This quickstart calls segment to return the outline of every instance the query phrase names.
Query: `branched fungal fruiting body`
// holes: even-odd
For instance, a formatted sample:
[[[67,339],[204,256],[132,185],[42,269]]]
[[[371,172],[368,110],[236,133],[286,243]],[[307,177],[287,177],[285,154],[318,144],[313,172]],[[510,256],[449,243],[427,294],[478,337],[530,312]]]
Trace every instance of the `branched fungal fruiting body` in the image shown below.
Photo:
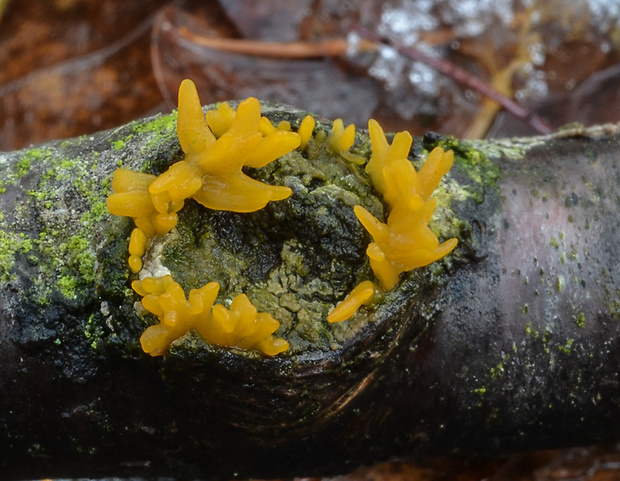
[[[288,122],[282,122],[276,127],[260,113],[260,103],[252,97],[240,103],[236,111],[226,103],[204,114],[194,84],[186,79],[180,86],[177,134],[185,157],[159,176],[119,169],[115,172],[112,185],[114,192],[108,199],[108,209],[112,214],[132,217],[136,225],[129,243],[129,267],[134,274],[142,270],[142,259],[154,238],[168,234],[177,224],[177,213],[183,208],[186,199],[192,199],[209,209],[247,213],[263,209],[268,202],[287,199],[293,192],[288,187],[265,184],[245,175],[242,167],[261,168],[297,148],[304,150],[313,134],[315,122],[311,115],[304,118],[295,133]],[[456,246],[456,238],[440,244],[428,225],[437,201],[430,196],[452,164],[453,154],[438,148],[433,151],[418,173],[408,159],[412,138],[407,132],[398,133],[390,146],[377,122],[370,120],[369,127],[373,154],[365,168],[372,183],[389,207],[388,219],[383,223],[358,204],[354,210],[358,219],[374,239],[367,249],[370,265],[380,285],[364,280],[332,311],[327,320],[335,323],[350,318],[362,305],[371,306],[380,290],[390,290],[397,284],[401,273],[429,264],[450,252]],[[238,294],[228,308],[214,303],[219,291],[218,282],[209,282],[199,289],[191,290],[187,298],[182,288],[170,275],[158,278],[147,277],[133,282],[132,287],[142,298],[142,306],[160,320],[159,324],[149,327],[140,338],[144,351],[154,356],[164,354],[172,342],[193,329],[208,343],[262,352],[267,355],[275,355],[289,349],[288,341],[273,336],[280,323],[268,313],[260,313],[245,294]],[[353,164],[362,165],[366,158],[350,151],[355,141],[355,128],[351,124],[345,129],[341,119],[337,119],[330,134],[323,137],[326,147]]]
[[[182,287],[169,276],[158,278],[150,278],[132,282],[132,288],[143,297],[142,304],[144,308],[158,317],[161,323],[149,327],[143,334],[140,340],[144,351],[152,355],[161,355],[167,350],[171,342],[183,335],[193,328],[208,342],[223,346],[234,346],[249,350],[254,349],[269,355],[275,355],[288,349],[288,342],[283,339],[271,336],[280,325],[269,313],[259,313],[244,294],[237,295],[232,302],[229,310],[221,304],[214,305],[220,286],[218,282],[210,282],[199,289],[192,289],[186,299]]]
[[[390,290],[397,285],[401,273],[427,265],[443,257],[453,250],[458,242],[453,238],[441,244],[428,225],[437,201],[430,197],[442,178],[453,167],[453,151],[444,152],[439,146],[433,150],[420,170],[416,172],[408,157],[412,139],[406,131],[395,135],[392,145],[388,144],[383,131],[376,121],[370,120],[369,127],[372,149],[372,155],[366,167],[374,186],[383,196],[390,209],[386,223],[382,223],[361,206],[355,206],[355,214],[374,240],[367,248],[367,254],[373,271],[383,289]],[[329,322],[338,322],[350,318],[361,305],[370,303],[378,287],[369,285],[364,281],[353,290],[346,299],[333,310],[328,317]]]
[[[213,305],[219,290],[219,285],[216,281],[209,283],[199,289],[190,291],[187,300],[181,286],[168,275],[158,278],[147,278],[141,281],[134,281],[131,288],[143,297],[141,303],[144,308],[159,318],[161,323],[148,327],[141,337],[140,341],[144,351],[154,356],[163,354],[172,341],[183,335],[191,329],[195,329],[202,334],[207,331],[207,324],[210,319]]]

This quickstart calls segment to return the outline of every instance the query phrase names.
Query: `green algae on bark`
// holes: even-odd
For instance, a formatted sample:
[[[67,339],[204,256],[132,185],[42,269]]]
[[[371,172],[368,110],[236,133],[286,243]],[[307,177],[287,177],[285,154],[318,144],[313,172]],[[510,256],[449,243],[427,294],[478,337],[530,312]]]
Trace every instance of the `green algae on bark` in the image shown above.
[[[57,142],[9,154],[0,154],[2,175],[0,234],[0,279],[6,292],[19,292],[18,299],[4,300],[32,320],[32,326],[16,325],[20,342],[50,348],[50,362],[62,364],[87,344],[91,350],[116,345],[122,351],[132,352],[137,346],[135,338],[139,327],[120,318],[132,312],[135,295],[128,287],[128,273],[125,268],[126,234],[128,223],[113,222],[106,208],[106,197],[110,194],[111,174],[120,165],[145,168],[168,161],[178,154],[175,148],[174,115],[155,118],[150,122],[133,124],[101,134]],[[126,147],[118,149],[120,140],[128,147],[136,129],[142,134],[130,153]],[[165,117],[167,127],[160,131],[147,128],[151,122],[160,127]],[[164,153],[160,148],[167,143],[169,147]],[[85,349],[79,356],[89,356]],[[51,339],[53,346],[45,344]]]

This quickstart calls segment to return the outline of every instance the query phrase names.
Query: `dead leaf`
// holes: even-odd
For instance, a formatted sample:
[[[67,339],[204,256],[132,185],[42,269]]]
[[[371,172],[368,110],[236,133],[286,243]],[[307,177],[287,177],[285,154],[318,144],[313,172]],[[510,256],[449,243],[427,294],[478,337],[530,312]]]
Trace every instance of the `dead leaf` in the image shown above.
[[[104,2],[89,0],[43,2],[32,0],[10,3],[4,14],[0,33],[0,96],[0,150],[16,149],[30,144],[92,132],[122,124],[156,110],[162,100],[153,76],[148,53],[153,13],[165,0],[152,0],[136,3],[111,0]]]

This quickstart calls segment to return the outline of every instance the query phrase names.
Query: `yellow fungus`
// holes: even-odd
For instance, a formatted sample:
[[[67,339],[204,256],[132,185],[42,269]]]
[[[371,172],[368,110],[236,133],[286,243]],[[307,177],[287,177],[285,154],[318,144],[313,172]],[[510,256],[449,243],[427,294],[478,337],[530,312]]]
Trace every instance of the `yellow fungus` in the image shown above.
[[[328,135],[327,142],[328,146],[335,152],[339,152],[348,150],[353,146],[355,139],[355,127],[352,123],[345,128],[343,120],[339,118],[333,121],[332,132]]]
[[[283,120],[279,122],[277,128],[279,129],[277,130],[287,131],[291,131],[291,126],[290,122],[286,121],[287,120]]]
[[[261,117],[259,124],[259,130],[262,135],[266,136],[270,134],[274,133],[279,129],[273,125],[269,119],[265,117]]]
[[[268,313],[260,313],[244,294],[237,295],[232,302],[229,310],[219,304],[213,305],[219,290],[219,283],[211,282],[200,288],[191,290],[187,299],[181,286],[173,280],[170,275],[159,278],[147,278],[141,281],[133,281],[132,288],[143,297],[142,304],[144,308],[158,317],[159,324],[147,328],[140,340],[143,350],[153,356],[161,355],[167,351],[171,343],[193,329],[201,335],[207,342],[218,345],[260,351],[268,355],[275,355],[287,350],[289,346],[287,341],[272,336],[279,326],[279,322]]]
[[[300,138],[298,134],[293,132],[278,129],[276,132],[262,138],[254,151],[247,153],[244,157],[244,166],[259,168],[263,167],[277,158],[282,156],[300,146]]]
[[[114,191],[107,199],[108,210],[115,215],[132,217],[137,227],[141,229],[146,235],[151,236],[158,234],[166,234],[176,225],[177,217],[175,213],[166,213],[158,212],[153,203],[148,189],[152,182],[157,178],[153,175],[135,172],[124,169],[117,169],[113,176],[112,187]]]
[[[394,200],[391,195],[392,191],[388,189],[385,177],[386,173],[385,168],[392,164],[395,160],[402,159],[407,160],[412,141],[411,135],[405,131],[396,134],[391,145],[389,144],[381,127],[373,118],[369,122],[369,135],[371,140],[372,150],[371,158],[366,166],[366,170],[371,178],[373,185],[389,204],[393,206]]]
[[[268,185],[250,178],[241,170],[244,166],[261,168],[299,146],[301,137],[295,132],[277,129],[264,134],[259,131],[260,124],[271,123],[260,115],[260,104],[256,99],[250,98],[240,103],[236,112],[225,102],[215,111],[209,111],[205,118],[194,83],[185,79],[179,88],[179,110],[177,128],[178,137],[185,155],[183,160],[174,164],[159,177],[120,169],[115,172],[113,183],[114,194],[108,198],[108,208],[112,214],[134,217],[137,226],[147,235],[166,234],[176,225],[176,214],[183,206],[185,199],[192,198],[208,208],[241,212],[249,212],[261,209],[270,201],[282,200],[291,195],[289,187]]]
[[[345,128],[342,119],[336,119],[333,123],[332,131],[328,136],[326,141],[329,148],[334,152],[338,154],[350,162],[361,165],[366,161],[365,157],[351,153],[349,150],[353,145],[355,141],[355,127],[352,123]]]
[[[192,197],[206,207],[217,210],[228,210],[238,212],[251,212],[262,209],[270,201],[283,200],[290,196],[291,192],[290,188],[274,186],[267,190],[263,184],[243,175],[229,176],[223,183],[219,177],[211,176],[205,176],[202,189]]]
[[[195,164],[185,161],[179,161],[171,166],[168,170],[155,179],[148,189],[155,207],[157,211],[162,213],[173,212],[177,212],[183,207],[184,201],[198,191],[202,186],[201,171]]]
[[[275,355],[288,349],[288,342],[281,338],[275,338],[271,335],[279,328],[279,322],[267,313],[259,313],[245,294],[240,294],[233,299],[229,310],[221,304],[215,305],[204,336],[206,340],[214,344],[225,346],[234,346],[250,350],[258,350],[268,355]]]
[[[329,323],[339,322],[348,319],[363,305],[367,305],[373,302],[378,288],[373,282],[368,280],[362,282],[355,287],[341,303],[328,315],[327,319]]]
[[[136,281],[132,282],[132,289],[141,296],[145,297],[151,294],[155,294],[158,295],[164,293],[168,287],[174,283],[172,276],[168,275],[157,278],[148,277],[140,281]]]
[[[213,281],[198,289],[191,290],[187,300],[181,286],[173,280],[171,276],[165,276],[160,278],[147,278],[141,281],[133,281],[132,286],[135,291],[144,296],[141,302],[144,308],[159,317],[160,323],[146,329],[140,339],[143,350],[153,356],[162,355],[169,347],[172,342],[187,333],[190,329],[194,329],[201,333],[205,330],[205,326],[211,316],[211,310],[219,289],[219,284]]]
[[[259,132],[264,136],[268,136],[266,135],[272,134],[278,131],[291,131],[291,126],[290,122],[283,120],[278,123],[277,127],[273,125],[269,119],[265,117],[261,117],[259,124]]]
[[[145,192],[151,183],[155,180],[156,176],[149,174],[136,172],[120,168],[114,172],[112,183],[112,189],[116,192]]]
[[[419,178],[421,179],[422,193],[423,199],[427,200],[439,184],[441,179],[452,167],[454,159],[454,155],[453,151],[444,151],[441,147],[437,147],[431,151],[431,152],[418,173]]]
[[[300,144],[299,148],[303,150],[312,136],[315,125],[315,121],[313,117],[307,114],[302,121],[298,129],[298,133],[300,137]]]
[[[209,127],[216,137],[219,138],[230,129],[235,116],[235,111],[228,103],[224,102],[219,106],[217,110],[209,110],[206,114],[206,120]]]
[[[142,261],[141,256],[140,256],[133,254],[129,256],[128,262],[129,266],[132,273],[138,273],[142,268]]]
[[[182,148],[186,155],[199,154],[211,146],[216,141],[215,136],[207,126],[197,91],[193,82],[188,79],[184,79],[179,87],[178,104],[177,134]]]
[[[112,185],[114,193],[109,196],[107,203],[111,214],[133,217],[136,225],[129,242],[129,265],[132,272],[137,274],[142,268],[142,259],[150,239],[157,235],[165,235],[176,225],[178,212],[189,197],[209,208],[242,212],[250,212],[263,208],[268,202],[286,199],[292,192],[288,187],[268,185],[250,178],[242,171],[243,167],[261,168],[283,155],[298,147],[301,141],[300,135],[291,131],[290,123],[283,121],[275,128],[267,118],[261,117],[259,100],[251,98],[240,103],[236,111],[226,103],[204,115],[194,83],[185,79],[179,89],[179,106],[177,133],[185,157],[159,176],[118,169],[114,174]],[[152,355],[162,355],[171,343],[191,329],[195,329],[209,342],[246,349],[255,349],[269,355],[275,355],[288,349],[288,341],[271,336],[280,325],[270,314],[258,312],[244,295],[238,296],[232,302],[230,311],[220,305],[216,306],[215,325],[212,319],[212,307],[219,289],[218,282],[210,282],[200,289],[192,290],[186,300],[182,287],[168,275],[158,279],[148,278],[133,283],[132,287],[142,298],[142,307],[159,317],[160,323],[147,329],[141,337],[143,350]],[[235,326],[224,338],[216,333],[218,325]]]
[[[384,157],[375,159],[383,166],[381,178],[385,198],[391,206],[386,223],[382,223],[361,206],[355,206],[355,214],[374,240],[368,247],[367,252],[373,271],[385,290],[392,289],[398,282],[401,273],[430,264],[452,251],[456,245],[456,239],[451,239],[440,245],[438,239],[428,226],[437,200],[428,197],[451,166],[453,161],[453,152],[444,153],[442,148],[435,148],[434,153],[433,165],[422,174],[417,173],[409,161],[401,159],[393,159],[390,155],[393,150],[384,149]],[[428,183],[433,189],[427,188]]]
[[[182,84],[184,92],[179,94],[179,120],[183,112],[186,125],[191,126],[190,134],[205,130],[212,131],[213,140],[202,142],[203,149],[196,149],[187,138],[189,133],[183,131],[180,123],[177,128],[179,139],[186,138],[181,143],[186,154],[183,168],[172,166],[164,175],[168,179],[156,182],[157,192],[165,201],[191,197],[208,208],[241,212],[250,212],[261,209],[269,202],[287,198],[292,193],[288,187],[268,185],[250,178],[241,170],[244,166],[260,168],[299,146],[300,139],[297,133],[278,130],[263,135],[259,130],[261,124],[260,105],[257,99],[250,98],[240,103],[235,113],[225,103],[212,115],[203,116],[201,108],[197,108],[195,102],[199,103],[198,95],[190,94],[184,91],[196,89],[192,82]],[[187,143],[192,145],[192,150],[185,150]],[[157,209],[165,210],[165,205]]]
[[[130,268],[133,273],[136,273],[140,271],[142,267],[142,256],[144,255],[148,241],[148,238],[141,229],[135,228],[132,232],[129,244],[129,254],[130,252],[129,262]]]
[[[381,222],[360,205],[355,206],[354,211],[358,219],[373,238],[366,251],[373,271],[383,289],[390,290],[398,284],[401,273],[425,266],[445,256],[455,248],[457,240],[453,238],[441,244],[428,225],[436,204],[436,199],[429,197],[452,166],[454,156],[452,151],[445,152],[439,146],[431,152],[422,168],[417,173],[408,158],[412,140],[410,133],[402,132],[395,135],[392,144],[388,144],[384,132],[376,121],[370,120],[369,127],[372,149],[372,154],[366,169],[376,189],[380,192],[390,208],[386,222]],[[364,295],[371,295],[369,286],[362,281],[329,316],[330,322],[338,322],[350,318],[364,302]]]
[[[263,208],[268,202],[286,199],[292,192],[288,187],[269,185],[250,178],[243,171],[244,167],[261,168],[296,148],[304,149],[313,134],[316,120],[306,115],[296,132],[292,132],[290,122],[282,121],[275,128],[269,119],[261,117],[259,101],[253,98],[240,102],[236,110],[226,103],[204,114],[195,85],[186,79],[180,86],[177,132],[185,157],[159,176],[118,169],[114,175],[112,185],[114,192],[108,199],[108,209],[112,214],[132,217],[136,225],[129,242],[129,267],[136,274],[142,269],[142,259],[152,237],[167,234],[177,223],[177,213],[188,199],[193,199],[207,208],[240,212],[252,212]],[[440,244],[428,225],[437,201],[430,196],[453,164],[453,153],[438,148],[432,151],[418,173],[408,159],[412,138],[407,132],[398,133],[390,145],[378,123],[370,120],[369,129],[373,153],[365,169],[373,184],[389,206],[386,222],[382,222],[360,206],[355,206],[355,214],[374,240],[367,248],[370,265],[381,286],[369,280],[361,282],[328,316],[328,322],[339,322],[349,318],[362,306],[374,303],[378,292],[391,289],[397,284],[401,273],[429,264],[450,252],[456,246],[456,238]],[[268,313],[258,311],[245,294],[236,295],[229,307],[214,303],[219,291],[219,283],[211,282],[185,296],[183,289],[171,276],[134,281],[131,286],[142,298],[142,306],[158,318],[159,323],[146,329],[140,339],[143,350],[153,356],[163,355],[174,341],[194,329],[209,343],[258,351],[268,355],[276,355],[289,349],[288,341],[273,336],[280,323]],[[323,131],[317,132],[317,142],[325,142],[330,150],[352,162],[360,164],[366,159],[350,152],[355,140],[355,127],[337,119],[329,136]]]

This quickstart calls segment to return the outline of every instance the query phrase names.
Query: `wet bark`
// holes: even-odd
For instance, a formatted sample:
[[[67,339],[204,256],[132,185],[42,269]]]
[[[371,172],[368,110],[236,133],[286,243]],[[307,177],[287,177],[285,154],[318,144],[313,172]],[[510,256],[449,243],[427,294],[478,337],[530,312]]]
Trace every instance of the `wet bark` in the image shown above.
[[[0,282],[0,479],[30,479],[41,477],[158,476],[212,479],[325,475],[347,472],[359,466],[397,458],[409,459],[454,454],[492,455],[532,449],[620,441],[620,322],[618,231],[620,133],[616,126],[568,131],[542,138],[468,143],[430,135],[415,141],[412,156],[439,143],[455,150],[457,157],[446,191],[437,231],[458,233],[458,250],[445,260],[404,277],[400,286],[367,313],[370,322],[339,346],[301,349],[290,355],[262,358],[202,344],[192,337],[174,346],[167,357],[152,358],[142,352],[137,340],[149,321],[137,316],[126,261],[131,221],[110,216],[104,208],[111,175],[117,165],[157,173],[181,156],[171,117],[147,120],[85,138],[53,143],[31,150],[2,154]],[[270,107],[270,116],[299,121],[299,111]]]

